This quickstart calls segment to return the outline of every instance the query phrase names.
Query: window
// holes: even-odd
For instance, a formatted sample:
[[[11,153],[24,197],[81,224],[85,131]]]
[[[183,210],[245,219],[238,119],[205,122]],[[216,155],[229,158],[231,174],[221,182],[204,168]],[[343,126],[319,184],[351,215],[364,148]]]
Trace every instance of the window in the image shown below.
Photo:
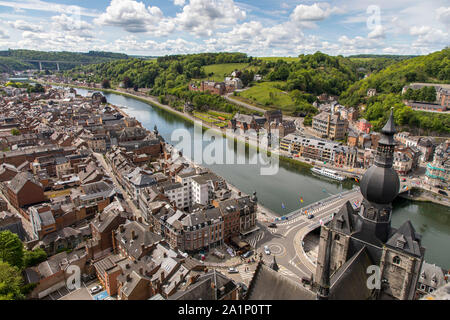
[[[396,256],[393,258],[393,263],[397,265],[400,265],[401,264],[401,260],[400,257]]]

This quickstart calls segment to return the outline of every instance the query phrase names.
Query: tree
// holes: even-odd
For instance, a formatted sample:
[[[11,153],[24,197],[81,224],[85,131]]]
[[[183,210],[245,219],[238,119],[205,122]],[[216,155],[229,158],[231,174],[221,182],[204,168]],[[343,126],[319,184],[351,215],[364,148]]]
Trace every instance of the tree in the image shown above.
[[[0,259],[8,263],[12,266],[17,266],[15,267],[21,268],[23,264],[23,260],[24,252],[23,245],[21,241],[17,235],[8,231],[2,231],[0,234]]]
[[[39,248],[32,251],[28,251],[28,250],[24,252],[23,263],[25,268],[35,266],[40,263],[46,260],[47,259],[47,255],[45,251],[43,249]]]
[[[108,79],[104,79],[102,82],[102,88],[106,89],[110,89],[111,87],[110,81]]]
[[[11,134],[14,136],[17,136],[21,134],[19,130],[16,128],[15,128],[11,130]]]
[[[24,299],[24,296],[21,291],[21,287],[23,282],[19,269],[16,267],[11,266],[7,263],[0,260],[0,300],[13,300]]]
[[[126,75],[123,79],[123,83],[125,88],[129,88],[133,86],[132,80],[127,76]]]

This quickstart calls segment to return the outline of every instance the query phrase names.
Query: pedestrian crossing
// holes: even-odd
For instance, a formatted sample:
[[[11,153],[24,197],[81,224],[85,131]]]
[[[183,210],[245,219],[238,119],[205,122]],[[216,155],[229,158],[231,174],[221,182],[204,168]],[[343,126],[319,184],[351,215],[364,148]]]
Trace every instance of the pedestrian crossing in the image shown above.
[[[251,246],[251,247],[256,248],[257,245],[260,240],[264,237],[264,233],[262,232],[258,232],[258,233],[250,237],[247,241]]]

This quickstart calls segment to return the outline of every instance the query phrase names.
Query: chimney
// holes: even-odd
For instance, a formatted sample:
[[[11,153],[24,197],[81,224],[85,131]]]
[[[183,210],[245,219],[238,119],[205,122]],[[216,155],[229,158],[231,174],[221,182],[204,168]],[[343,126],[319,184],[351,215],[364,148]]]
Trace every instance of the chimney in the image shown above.
[[[136,234],[134,230],[132,230],[131,234],[131,238],[133,241],[136,237]]]
[[[145,251],[145,247],[146,249],[145,245],[146,244],[141,244],[141,251]]]
[[[140,275],[144,275],[144,268],[142,267],[140,267],[139,270]]]
[[[142,223],[142,217],[138,217],[138,222],[141,223]]]
[[[127,274],[126,278],[126,282],[130,282],[131,281],[131,277],[130,274]]]
[[[165,275],[163,270],[160,275],[160,281],[161,283],[164,282],[165,278]]]

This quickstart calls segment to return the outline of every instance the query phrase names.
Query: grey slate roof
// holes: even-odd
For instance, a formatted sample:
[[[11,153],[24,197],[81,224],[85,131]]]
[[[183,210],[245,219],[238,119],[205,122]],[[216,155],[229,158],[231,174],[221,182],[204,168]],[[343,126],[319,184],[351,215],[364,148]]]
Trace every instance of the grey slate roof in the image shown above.
[[[414,228],[409,220],[408,220],[390,237],[386,244],[388,246],[400,249],[406,252],[416,256],[421,256],[421,240],[420,236],[416,233]],[[405,247],[401,248],[398,248],[397,244],[398,240],[403,241]]]
[[[278,273],[262,263],[259,263],[258,266],[250,283],[247,295],[246,300],[314,300],[316,295],[299,284]]]
[[[338,270],[331,278],[330,299],[335,300],[366,300],[370,298],[373,292],[367,287],[367,269],[370,265],[374,265],[365,246],[360,250],[343,265]]]
[[[137,259],[141,257],[142,253],[142,245],[146,247],[150,246],[161,241],[162,237],[152,232],[146,227],[142,224],[136,221],[131,221],[124,225],[123,226],[123,232],[121,232],[120,227],[116,232],[116,238],[119,243],[127,250],[129,255]],[[133,231],[135,236],[134,239],[132,237]]]
[[[29,172],[28,171],[24,172],[21,172],[16,175],[9,183],[9,187],[11,190],[17,194],[24,186],[28,181],[29,181],[41,187],[42,187],[42,184],[35,179],[33,175]]]

